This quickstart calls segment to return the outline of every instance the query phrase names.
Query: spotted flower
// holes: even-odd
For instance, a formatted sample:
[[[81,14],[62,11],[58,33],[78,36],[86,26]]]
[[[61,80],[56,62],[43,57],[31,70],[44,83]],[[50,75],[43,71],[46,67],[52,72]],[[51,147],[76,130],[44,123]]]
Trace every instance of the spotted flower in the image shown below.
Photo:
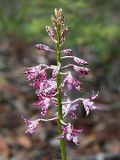
[[[76,110],[79,105],[79,103],[71,104],[71,102],[68,98],[67,101],[68,103],[63,105],[62,108],[63,115],[66,114],[70,115],[72,119],[76,119],[77,117],[75,113]]]
[[[86,113],[86,115],[87,117],[90,111],[91,110],[95,110],[99,108],[95,105],[94,104],[93,100],[98,96],[98,92],[96,95],[92,95],[92,96],[86,99],[83,99],[83,103]]]
[[[76,145],[79,145],[80,143],[78,139],[78,135],[84,130],[82,129],[79,130],[74,128],[74,126],[69,123],[67,124],[69,125],[63,126],[62,127],[62,135],[61,133],[60,138],[65,138],[69,141],[73,141]]]
[[[71,73],[69,72],[67,76],[65,78],[62,83],[63,88],[65,85],[66,84],[68,90],[71,91],[73,87],[74,86],[79,92],[81,89],[81,84],[78,80],[74,79]]]
[[[28,127],[28,131],[27,129],[25,133],[27,133],[31,134],[35,133],[39,125],[39,123],[36,119],[35,121],[29,120],[25,118],[24,120]]]
[[[41,109],[41,115],[44,116],[45,116],[45,115],[48,111],[48,109],[50,105],[50,98],[39,96],[39,100],[38,101],[33,103],[34,107],[35,105],[36,107]]]

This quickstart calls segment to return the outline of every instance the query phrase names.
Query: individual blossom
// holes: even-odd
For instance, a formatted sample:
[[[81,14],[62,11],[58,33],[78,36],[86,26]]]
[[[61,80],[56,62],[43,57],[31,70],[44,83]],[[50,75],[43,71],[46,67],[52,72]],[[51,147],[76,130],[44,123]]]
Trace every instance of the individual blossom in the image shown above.
[[[35,121],[29,120],[25,118],[24,119],[24,120],[28,127],[28,131],[27,129],[25,133],[27,134],[27,133],[31,134],[35,133],[39,125],[39,123],[36,119]]]
[[[47,78],[46,69],[45,67],[43,70],[41,65],[39,65],[37,66],[25,68],[24,72],[23,72],[26,76],[28,81],[34,82],[39,79],[40,80],[42,81],[46,79]],[[33,85],[34,87],[34,84]]]
[[[38,101],[33,103],[34,107],[35,105],[36,107],[41,109],[41,115],[44,116],[45,116],[45,115],[48,111],[48,109],[50,105],[50,98],[39,96],[39,100]]]
[[[71,102],[69,98],[67,99],[67,103],[63,105],[62,106],[62,111],[63,115],[70,115],[72,119],[76,119],[77,117],[75,113],[76,110],[79,105],[79,103],[77,103],[71,104]]]
[[[72,90],[73,86],[79,91],[81,90],[81,84],[78,80],[74,79],[71,73],[69,72],[67,76],[65,78],[62,83],[62,85],[63,87],[66,83],[67,88],[69,91]]]
[[[95,110],[99,108],[95,105],[94,104],[93,100],[98,96],[98,92],[96,95],[92,95],[92,96],[86,99],[82,99],[84,100],[82,101],[86,112],[86,115],[87,117],[90,111],[91,110]]]
[[[62,135],[61,133],[60,138],[65,138],[69,141],[72,141],[77,145],[81,144],[80,143],[78,139],[78,135],[84,130],[82,129],[78,130],[80,129],[75,129],[74,126],[69,123],[68,124],[64,126],[63,124],[62,129]]]
[[[47,81],[47,79],[39,83],[39,87],[36,91],[36,95],[39,97],[41,95],[47,97],[51,97],[56,93],[57,89],[57,84],[55,80],[56,79],[51,78],[49,79]]]
[[[39,64],[38,66],[30,67],[26,68],[24,72],[23,72],[26,76],[28,81],[29,80],[33,80],[34,79],[40,74],[41,70],[41,66]]]

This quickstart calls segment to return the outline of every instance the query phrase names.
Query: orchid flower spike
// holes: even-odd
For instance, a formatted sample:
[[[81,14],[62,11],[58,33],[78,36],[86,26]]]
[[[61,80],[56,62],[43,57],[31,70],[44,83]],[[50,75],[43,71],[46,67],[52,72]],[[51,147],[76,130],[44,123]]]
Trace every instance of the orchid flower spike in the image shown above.
[[[82,133],[83,129],[75,129],[74,125],[70,123],[68,118],[77,119],[77,115],[76,113],[79,106],[80,108],[80,101],[82,102],[87,116],[88,116],[91,110],[99,109],[93,102],[97,97],[98,93],[88,97],[89,98],[78,97],[74,100],[70,100],[68,93],[74,89],[81,93],[82,91],[82,84],[81,80],[90,72],[90,69],[85,65],[89,65],[87,61],[75,56],[74,57],[74,52],[70,49],[65,49],[61,50],[62,45],[65,43],[66,38],[69,31],[70,27],[65,25],[65,19],[63,14],[62,9],[55,9],[55,15],[51,16],[51,20],[52,26],[46,26],[45,28],[51,40],[55,45],[55,50],[46,44],[41,43],[41,44],[37,43],[34,47],[40,51],[42,50],[50,54],[54,54],[56,57],[56,65],[51,65],[49,66],[45,64],[40,64],[36,66],[31,67],[27,67],[24,72],[25,75],[30,84],[35,90],[35,94],[37,98],[37,101],[33,103],[33,106],[39,110],[40,110],[39,118],[33,121],[26,118],[24,118],[25,123],[26,123],[28,128],[25,133],[33,134],[37,131],[39,126],[39,122],[45,122],[54,120],[58,121],[59,138],[61,142],[62,140],[61,151],[65,153],[65,143],[64,139],[69,141],[73,141],[77,146],[80,142],[78,136]],[[73,63],[68,63],[64,67],[61,62],[63,60],[68,60],[73,59]],[[44,118],[51,109],[52,117],[48,119]],[[68,70],[65,73],[64,70]]]

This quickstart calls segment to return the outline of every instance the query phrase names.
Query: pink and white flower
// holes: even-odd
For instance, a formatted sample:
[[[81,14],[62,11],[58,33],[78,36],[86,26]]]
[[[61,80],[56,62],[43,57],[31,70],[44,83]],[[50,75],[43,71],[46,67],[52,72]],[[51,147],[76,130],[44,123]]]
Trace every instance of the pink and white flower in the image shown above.
[[[39,125],[39,123],[36,119],[35,121],[29,120],[25,118],[24,119],[24,120],[28,127],[28,130],[24,133],[30,133],[31,134],[35,133]]]
[[[70,92],[72,90],[73,86],[79,91],[81,90],[81,84],[78,80],[74,79],[71,73],[69,72],[67,76],[65,78],[62,83],[62,87],[64,87],[65,83],[67,86],[67,88]]]
[[[95,103],[91,100],[93,100],[98,96],[98,92],[97,94],[90,97],[86,99],[83,99],[83,103],[86,113],[86,115],[87,117],[90,111],[91,110],[95,110],[99,108],[93,104]]]
[[[62,126],[62,135],[61,133],[60,138],[65,138],[69,141],[72,141],[77,145],[81,144],[80,143],[78,139],[78,135],[84,130],[82,129],[79,130],[74,128],[74,126],[69,123],[68,122],[67,126]]]
[[[55,80],[56,79],[51,78],[47,80],[45,80],[39,83],[39,86],[36,91],[36,94],[38,97],[42,95],[42,96],[47,97],[51,97],[56,93],[57,89],[57,84]]]
[[[67,104],[64,104],[62,107],[62,111],[63,115],[70,115],[72,119],[76,119],[77,118],[75,112],[77,108],[79,105],[79,103],[77,103],[71,104],[71,102],[68,98],[67,100]]]
[[[34,107],[35,105],[36,107],[41,109],[41,115],[44,116],[45,116],[45,115],[48,111],[48,109],[50,105],[50,98],[39,96],[39,100],[37,102],[33,103]]]
[[[27,79],[28,80],[32,80],[36,78],[37,78],[38,74],[39,75],[41,71],[41,67],[39,64],[38,66],[30,67],[26,68],[24,72],[22,72],[26,75]]]

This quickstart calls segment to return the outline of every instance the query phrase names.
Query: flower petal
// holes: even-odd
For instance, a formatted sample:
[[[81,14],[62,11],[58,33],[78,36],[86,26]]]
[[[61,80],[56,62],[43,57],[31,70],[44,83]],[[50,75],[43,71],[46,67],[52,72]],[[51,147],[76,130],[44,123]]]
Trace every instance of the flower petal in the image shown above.
[[[78,140],[78,137],[76,136],[73,137],[73,142],[77,145],[81,144],[80,143]]]
[[[69,141],[73,140],[72,139],[72,135],[68,133],[66,136],[66,139]]]

